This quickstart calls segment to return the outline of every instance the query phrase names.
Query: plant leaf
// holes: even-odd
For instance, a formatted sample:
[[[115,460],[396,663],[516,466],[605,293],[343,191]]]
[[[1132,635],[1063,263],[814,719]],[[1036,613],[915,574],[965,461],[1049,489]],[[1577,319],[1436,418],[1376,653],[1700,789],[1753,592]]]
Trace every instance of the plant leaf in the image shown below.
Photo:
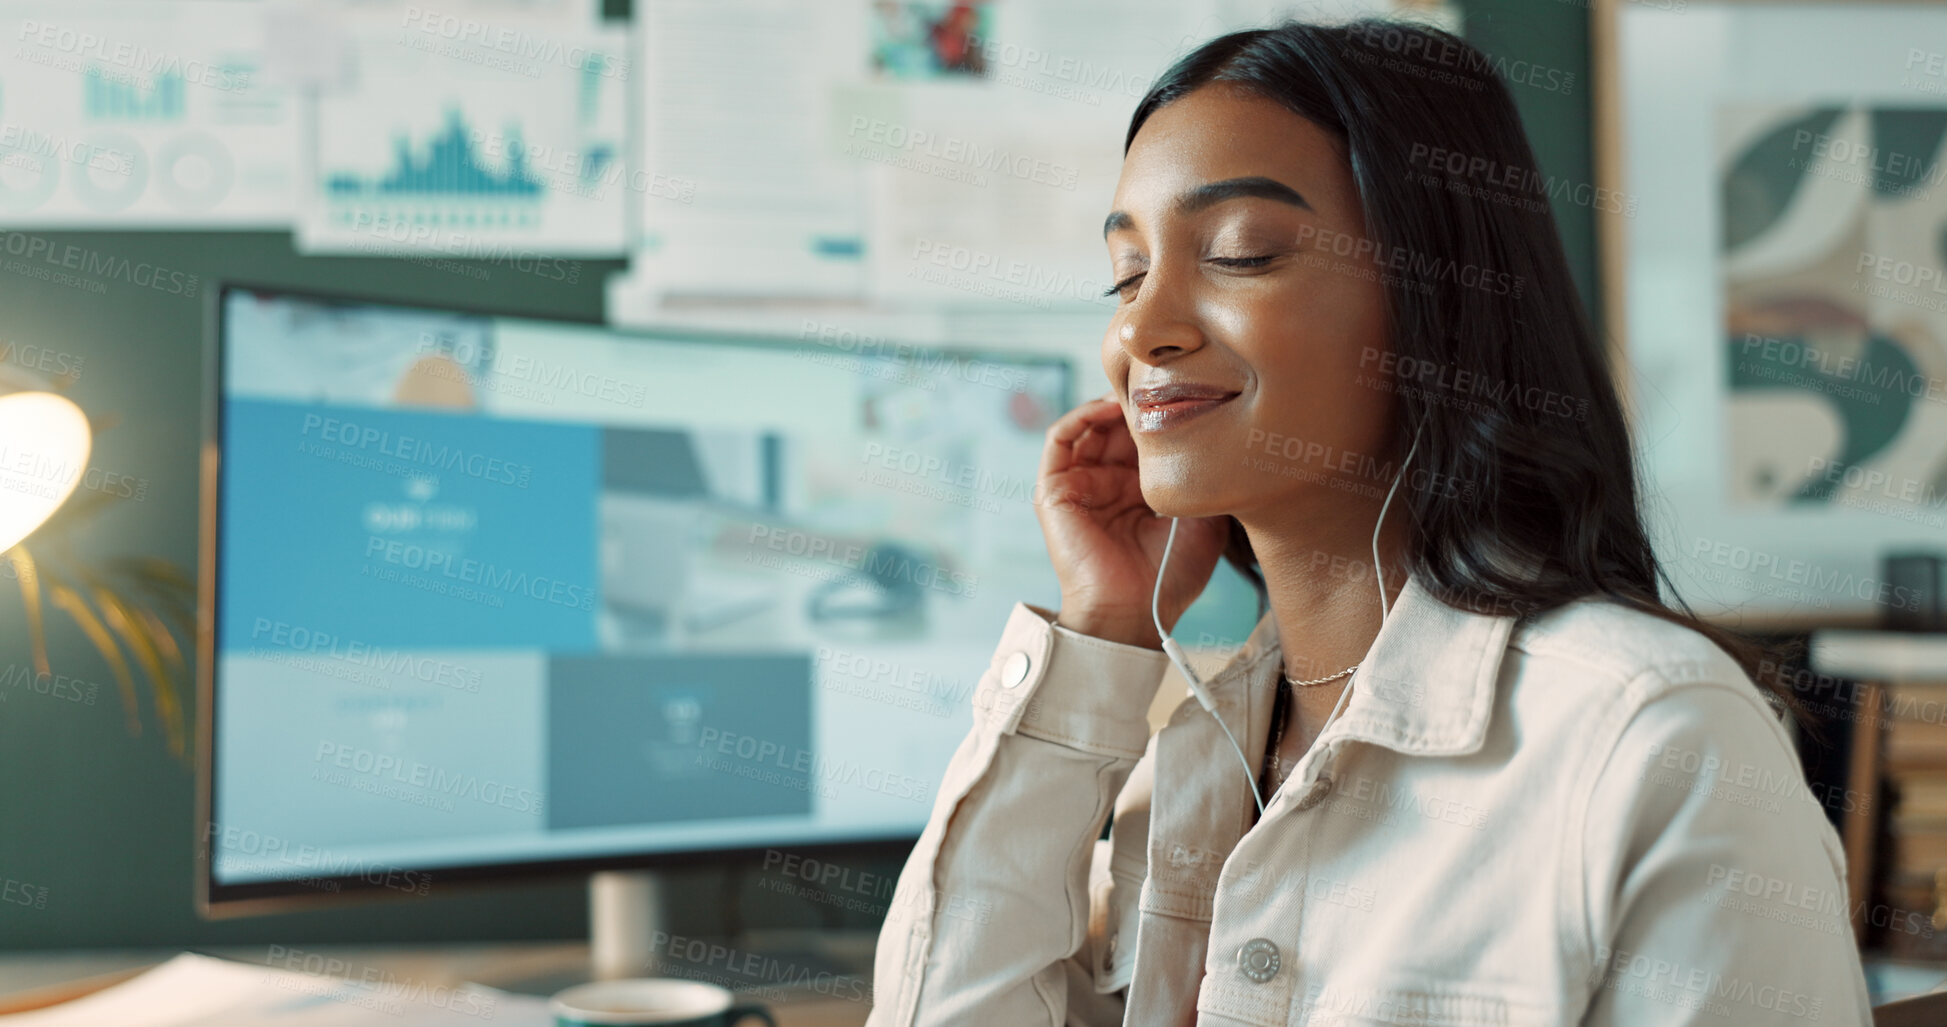
[[[37,676],[51,675],[51,668],[47,655],[41,591],[36,563],[24,543],[13,547],[6,554],[14,568],[22,594],[35,672]]]
[[[151,682],[153,701],[172,755],[183,756],[183,720],[180,702],[173,678],[164,667],[160,654],[144,625],[124,601],[107,584],[95,583],[93,589],[94,602],[101,609],[108,624],[123,640]]]
[[[151,610],[145,607],[137,607],[133,610],[146,624],[151,635],[173,673],[187,673],[187,667],[182,653],[167,625]]]
[[[183,631],[186,639],[196,638],[195,584],[184,571],[168,561],[153,557],[120,558],[107,564],[110,570],[126,577],[135,588],[151,599]]]
[[[50,586],[49,595],[53,604],[69,613],[101,654],[115,676],[122,693],[125,714],[130,733],[140,735],[141,729],[133,678],[127,663],[112,635],[78,592],[66,585],[57,583]]]

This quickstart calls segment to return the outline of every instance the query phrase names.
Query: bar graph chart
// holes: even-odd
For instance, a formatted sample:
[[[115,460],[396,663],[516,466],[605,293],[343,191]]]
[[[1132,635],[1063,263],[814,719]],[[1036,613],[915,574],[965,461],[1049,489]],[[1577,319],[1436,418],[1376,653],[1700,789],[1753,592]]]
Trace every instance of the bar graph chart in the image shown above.
[[[530,230],[540,224],[550,188],[529,164],[528,149],[517,120],[491,132],[477,131],[461,111],[449,107],[438,129],[403,127],[391,132],[390,151],[384,165],[360,170],[339,169],[326,172],[318,186],[334,222],[347,226],[410,225],[446,229]]]
[[[339,198],[387,196],[433,198],[442,197],[533,199],[545,192],[545,184],[526,167],[526,151],[517,125],[510,126],[500,134],[505,141],[501,170],[487,166],[472,141],[474,136],[460,111],[450,109],[445,126],[418,151],[408,133],[394,135],[394,165],[379,177],[369,177],[350,172],[338,172],[328,175],[324,185],[331,196]]]
[[[184,81],[180,71],[166,70],[155,73],[146,88],[135,78],[112,74],[98,66],[90,66],[84,74],[84,111],[90,119],[101,121],[180,121],[185,114]]]

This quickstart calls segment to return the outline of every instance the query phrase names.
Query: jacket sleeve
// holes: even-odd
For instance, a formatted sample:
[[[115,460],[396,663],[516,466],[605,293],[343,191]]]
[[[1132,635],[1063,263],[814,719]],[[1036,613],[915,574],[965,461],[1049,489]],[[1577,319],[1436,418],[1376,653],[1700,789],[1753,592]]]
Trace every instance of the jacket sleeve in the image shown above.
[[[1808,787],[1789,738],[1748,681],[1739,689],[1718,684],[1669,687],[1636,708],[1581,805],[1582,874],[1571,874],[1582,884],[1590,964],[1585,1027],[1711,1024],[1871,1024],[1869,1000],[1846,893],[1845,856],[1821,803]]]
[[[1101,883],[1107,847],[1096,844],[1113,803],[1149,740],[1147,713],[1168,664],[1163,652],[1092,638],[1054,625],[1052,612],[1017,602],[989,665],[972,694],[974,723],[947,766],[931,815],[899,878],[874,957],[874,1004],[867,1027],[1120,1024],[1122,993],[1104,994],[1093,986],[1102,917],[1091,933],[1090,880]]]

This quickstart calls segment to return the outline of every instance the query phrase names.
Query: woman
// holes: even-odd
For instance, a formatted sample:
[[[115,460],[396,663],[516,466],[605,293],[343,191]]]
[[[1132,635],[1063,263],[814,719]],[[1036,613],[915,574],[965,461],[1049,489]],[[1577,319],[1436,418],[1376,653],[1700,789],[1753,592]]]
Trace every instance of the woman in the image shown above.
[[[872,1024],[1485,1024],[1868,1023],[1837,835],[1807,792],[1784,718],[1798,708],[1781,684],[1753,684],[1758,652],[1660,602],[1621,404],[1572,282],[1514,106],[1485,58],[1450,34],[1365,21],[1242,32],[1212,40],[1168,70],[1136,108],[1105,236],[1120,299],[1101,352],[1113,393],[1072,410],[1048,431],[1037,510],[1062,587],[1060,614],[1017,604],[973,702],[977,725],[952,757],[931,819],[905,869],[878,947]],[[1257,582],[1268,611],[1232,660],[1152,738],[1145,718],[1169,659],[1157,646],[1223,556]]]

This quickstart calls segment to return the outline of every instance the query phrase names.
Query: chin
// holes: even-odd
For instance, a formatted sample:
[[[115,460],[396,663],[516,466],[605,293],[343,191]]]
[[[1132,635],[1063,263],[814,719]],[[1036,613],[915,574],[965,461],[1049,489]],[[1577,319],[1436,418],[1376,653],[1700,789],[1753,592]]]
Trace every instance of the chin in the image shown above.
[[[1174,480],[1154,485],[1144,484],[1142,492],[1146,504],[1160,516],[1188,518],[1226,514],[1230,512],[1225,505],[1212,498],[1215,491],[1190,478],[1190,480]]]

